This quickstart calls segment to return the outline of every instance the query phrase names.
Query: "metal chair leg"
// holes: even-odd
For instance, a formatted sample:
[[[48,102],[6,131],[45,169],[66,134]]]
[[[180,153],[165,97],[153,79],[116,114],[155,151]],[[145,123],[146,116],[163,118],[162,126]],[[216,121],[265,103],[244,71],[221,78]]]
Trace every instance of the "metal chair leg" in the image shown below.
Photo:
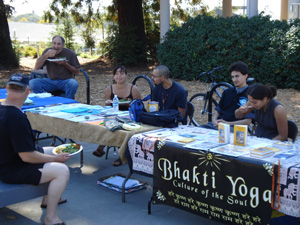
[[[111,147],[115,148],[114,149],[115,152],[117,147],[113,146],[105,146],[107,147],[106,153],[106,157],[105,158],[107,161],[108,157],[109,150]]]
[[[151,205],[153,198],[152,196],[148,202],[148,213],[150,216],[151,212]]]
[[[126,177],[122,184],[122,201],[124,204],[125,200],[125,187],[126,183],[131,176],[132,174],[131,170],[128,175]]]
[[[80,168],[84,167],[83,166],[83,149],[80,153]]]

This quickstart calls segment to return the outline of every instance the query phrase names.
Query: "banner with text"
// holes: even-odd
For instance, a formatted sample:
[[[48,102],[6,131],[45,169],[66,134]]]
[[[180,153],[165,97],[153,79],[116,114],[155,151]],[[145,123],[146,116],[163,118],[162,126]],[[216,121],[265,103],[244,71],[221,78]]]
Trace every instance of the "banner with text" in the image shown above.
[[[154,160],[153,199],[156,203],[170,205],[223,223],[232,224],[268,224],[271,216],[272,165],[263,161],[257,160],[248,160],[221,155],[212,153],[208,151],[192,151],[171,143],[164,144],[161,142],[156,145]]]

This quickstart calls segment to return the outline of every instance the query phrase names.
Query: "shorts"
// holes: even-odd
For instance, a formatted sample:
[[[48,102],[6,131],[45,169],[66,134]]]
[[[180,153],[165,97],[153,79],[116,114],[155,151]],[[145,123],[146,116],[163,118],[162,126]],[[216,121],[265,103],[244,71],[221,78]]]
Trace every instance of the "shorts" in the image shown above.
[[[45,163],[37,164],[26,163],[16,171],[10,173],[6,173],[1,175],[1,180],[6,183],[17,184],[26,184],[39,185],[41,178],[42,172],[38,169],[43,168],[44,164]]]
[[[18,168],[19,169],[15,170],[16,168],[15,167],[10,170],[11,171],[13,170],[13,172],[5,172],[6,173],[0,175],[0,178],[2,182],[13,184],[26,184],[39,185],[41,178],[42,173],[41,173],[39,169],[44,167],[44,163],[37,164],[27,163],[21,163],[23,164],[17,166]],[[43,148],[39,146],[37,146],[36,150],[42,153],[44,153]]]

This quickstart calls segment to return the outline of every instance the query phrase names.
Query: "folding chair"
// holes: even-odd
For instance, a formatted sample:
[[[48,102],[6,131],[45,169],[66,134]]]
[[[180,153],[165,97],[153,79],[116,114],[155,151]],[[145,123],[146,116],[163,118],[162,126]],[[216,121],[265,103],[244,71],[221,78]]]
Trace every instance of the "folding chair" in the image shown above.
[[[288,138],[292,139],[293,142],[295,142],[297,137],[298,132],[298,128],[295,122],[294,122],[290,120],[288,120]]]
[[[192,123],[194,113],[194,109],[195,110],[193,105],[192,103],[188,101],[187,104],[187,112],[188,122],[187,124],[191,125]]]

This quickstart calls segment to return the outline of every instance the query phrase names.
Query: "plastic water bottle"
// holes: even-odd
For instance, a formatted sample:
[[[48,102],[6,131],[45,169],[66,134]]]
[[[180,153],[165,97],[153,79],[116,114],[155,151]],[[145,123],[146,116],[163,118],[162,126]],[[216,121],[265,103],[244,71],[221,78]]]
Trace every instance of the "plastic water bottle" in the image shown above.
[[[114,112],[118,112],[119,110],[119,100],[117,96],[118,95],[114,95],[113,102],[112,103]]]

